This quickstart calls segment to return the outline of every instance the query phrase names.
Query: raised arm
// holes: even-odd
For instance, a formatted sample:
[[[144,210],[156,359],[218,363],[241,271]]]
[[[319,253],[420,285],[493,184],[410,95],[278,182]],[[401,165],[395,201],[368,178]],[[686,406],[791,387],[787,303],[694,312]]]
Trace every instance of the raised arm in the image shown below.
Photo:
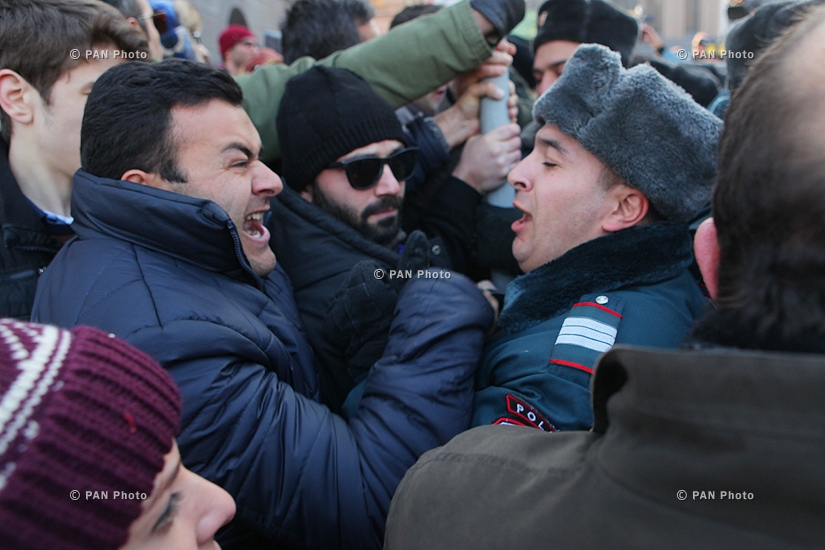
[[[255,362],[257,351],[230,329],[209,323],[185,321],[131,336],[136,343],[156,350],[189,349],[197,352],[165,363],[184,396],[184,411],[179,442],[186,466],[223,487],[237,500],[237,515],[234,527],[288,546],[333,549],[380,549],[389,502],[403,474],[423,452],[442,444],[469,426],[472,395],[472,377],[492,315],[490,307],[468,279],[452,273],[450,279],[422,279],[410,281],[400,293],[385,355],[372,367],[358,412],[349,424],[324,406],[298,393],[283,379],[307,366],[301,359],[277,367],[281,379],[270,365]],[[187,334],[201,345],[193,347],[179,344]],[[272,347],[284,345],[274,338]],[[165,341],[178,343],[170,348]]]
[[[508,33],[522,18],[524,11],[524,0],[475,0],[480,10],[472,8],[469,0],[465,0],[452,6],[397,27],[383,36],[334,54],[320,61],[302,57],[291,65],[273,65],[261,67],[251,74],[236,78],[244,93],[244,106],[260,134],[263,142],[262,160],[270,164],[281,157],[276,128],[276,117],[286,82],[293,76],[307,70],[318,63],[352,70],[365,78],[379,94],[396,108],[431,91],[461,73],[477,67],[494,52],[488,40],[495,42],[499,35]],[[496,52],[503,59],[508,54]],[[497,20],[495,26],[487,17]]]

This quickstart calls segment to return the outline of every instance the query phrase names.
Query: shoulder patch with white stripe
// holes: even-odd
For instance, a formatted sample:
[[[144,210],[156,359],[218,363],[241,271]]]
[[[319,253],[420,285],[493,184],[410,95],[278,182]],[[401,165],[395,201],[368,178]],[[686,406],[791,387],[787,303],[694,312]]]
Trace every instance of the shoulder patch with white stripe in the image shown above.
[[[621,313],[624,300],[602,294],[585,296],[571,308],[564,320],[555,343],[549,363],[582,370],[592,375],[594,364],[600,355],[612,348],[615,342],[618,328],[622,318]]]

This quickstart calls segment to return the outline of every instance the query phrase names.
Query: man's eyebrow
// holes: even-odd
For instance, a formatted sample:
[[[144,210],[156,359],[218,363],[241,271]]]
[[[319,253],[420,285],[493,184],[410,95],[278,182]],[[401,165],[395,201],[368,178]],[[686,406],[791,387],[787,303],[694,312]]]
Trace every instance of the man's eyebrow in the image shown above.
[[[357,155],[347,158],[343,158],[341,162],[347,161],[356,160],[367,158],[385,158],[390,156],[405,148],[403,144],[393,149],[393,150],[384,157],[379,157],[378,153],[365,153]]]
[[[255,159],[259,154],[255,153],[245,145],[238,142],[234,142],[229,144],[222,148],[221,152],[222,154],[233,150],[239,151],[250,159]]]
[[[547,64],[543,67],[534,66],[533,70],[541,72],[554,69],[564,64],[569,61],[569,57],[561,60],[554,61]]]
[[[542,146],[546,148],[552,148],[556,150],[563,156],[568,157],[569,153],[567,149],[557,140],[553,139],[536,136],[537,144]]]
[[[551,63],[546,66],[546,69],[553,69],[558,67],[564,64],[569,61],[569,57],[565,59],[559,60]]]
[[[160,489],[160,494],[161,494],[172,485],[178,476],[182,464],[179,459],[172,474],[166,481]]]
[[[179,459],[177,463],[171,476],[169,476],[157,490],[151,494],[147,503],[147,508],[151,508],[154,504],[158,497],[162,495],[174,482],[178,475],[181,467],[181,460]]]

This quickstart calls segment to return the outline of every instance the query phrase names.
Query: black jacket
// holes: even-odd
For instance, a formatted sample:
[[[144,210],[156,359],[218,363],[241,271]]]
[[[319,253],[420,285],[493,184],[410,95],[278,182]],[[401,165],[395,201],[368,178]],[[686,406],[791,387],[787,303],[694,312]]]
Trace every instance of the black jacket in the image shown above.
[[[337,412],[356,383],[336,357],[337,353],[325,337],[323,326],[334,296],[356,264],[364,260],[373,260],[386,271],[395,269],[400,259],[399,253],[365,238],[353,228],[306,200],[290,188],[286,188],[270,202],[272,214],[267,223],[271,236],[270,244],[280,265],[292,281],[299,312],[309,340],[318,357],[321,374],[322,400]],[[440,242],[432,241],[429,249],[432,264],[443,266],[448,263],[444,249]]]
[[[38,279],[60,248],[58,241],[48,234],[43,224],[22,192],[9,166],[7,145],[0,139],[0,246],[0,308],[0,317],[10,317],[28,320],[30,316]]]

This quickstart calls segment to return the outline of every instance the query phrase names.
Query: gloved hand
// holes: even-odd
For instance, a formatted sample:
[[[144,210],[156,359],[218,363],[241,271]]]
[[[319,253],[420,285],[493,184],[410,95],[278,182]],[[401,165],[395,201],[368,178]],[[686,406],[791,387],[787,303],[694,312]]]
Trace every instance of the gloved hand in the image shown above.
[[[398,295],[406,279],[398,277],[391,279],[385,269],[375,261],[366,260],[356,264],[350,272],[346,280],[336,293],[324,322],[323,329],[330,344],[338,350],[352,377],[356,383],[365,377],[368,370],[381,356],[386,345]],[[400,271],[410,270],[414,273],[429,266],[429,243],[422,231],[414,231],[408,238],[396,269]],[[379,278],[375,275],[379,271],[384,275]]]
[[[423,231],[417,230],[411,233],[406,239],[403,252],[397,266],[397,270],[401,272],[409,270],[415,275],[418,270],[423,270],[429,267],[429,242]],[[403,278],[394,278],[393,283],[398,291],[407,280]]]
[[[327,339],[335,349],[340,350],[341,356],[351,375],[356,382],[363,378],[370,367],[382,354],[387,342],[389,330],[398,293],[398,289],[387,277],[377,278],[375,274],[383,269],[377,262],[366,260],[355,265],[346,280],[336,293],[324,322],[323,329]]]
[[[471,0],[470,5],[489,21],[495,28],[499,40],[507,36],[514,27],[524,18],[525,12],[525,4],[524,0]]]

